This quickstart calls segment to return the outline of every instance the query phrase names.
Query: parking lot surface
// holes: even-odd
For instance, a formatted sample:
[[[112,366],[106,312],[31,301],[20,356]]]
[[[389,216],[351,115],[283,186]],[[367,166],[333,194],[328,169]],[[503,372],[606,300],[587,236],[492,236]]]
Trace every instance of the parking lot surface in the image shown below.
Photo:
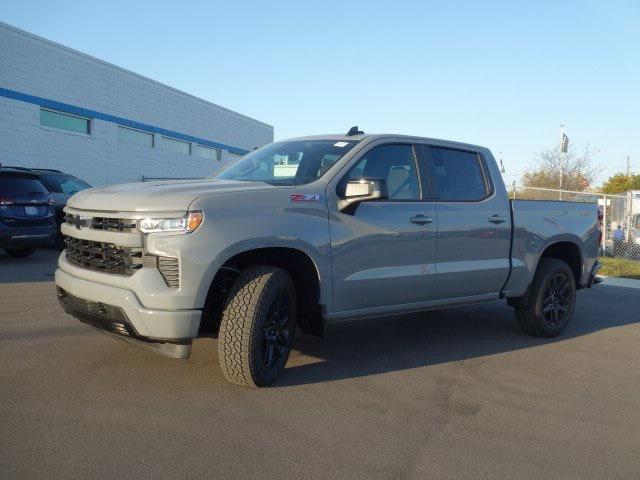
[[[562,336],[551,341],[529,337],[518,331],[512,310],[503,301],[407,316],[344,323],[331,327],[327,341],[300,335],[282,380],[269,389],[245,389],[226,383],[219,369],[215,339],[197,340],[190,360],[174,360],[111,338],[65,315],[58,305],[52,281],[56,252],[40,251],[30,259],[0,259],[0,478],[73,478],[417,478],[472,479],[485,478],[640,479],[640,289],[601,285],[580,293],[573,323]]]

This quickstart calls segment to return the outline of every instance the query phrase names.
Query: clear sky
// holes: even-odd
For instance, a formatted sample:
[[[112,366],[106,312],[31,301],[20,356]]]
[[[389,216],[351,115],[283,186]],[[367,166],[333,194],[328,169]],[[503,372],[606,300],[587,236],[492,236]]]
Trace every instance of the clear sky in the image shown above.
[[[509,181],[533,164],[534,154],[557,143],[559,125],[564,123],[571,142],[580,147],[588,143],[599,149],[600,179],[625,168],[627,154],[631,156],[632,169],[640,174],[640,1],[405,1],[200,1],[16,1],[0,0],[0,20],[274,125],[276,139],[307,134],[345,132],[354,124],[369,132],[408,133],[480,144],[502,153]]]

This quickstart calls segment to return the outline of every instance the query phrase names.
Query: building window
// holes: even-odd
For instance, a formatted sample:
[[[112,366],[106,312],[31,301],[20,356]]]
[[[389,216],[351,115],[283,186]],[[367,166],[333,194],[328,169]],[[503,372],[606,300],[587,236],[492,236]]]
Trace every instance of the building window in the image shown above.
[[[154,134],[122,126],[118,126],[118,138],[122,141],[129,143],[151,147],[155,146],[154,145]]]
[[[40,113],[40,123],[42,126],[85,134],[90,134],[90,119],[83,117],[55,111],[41,108]]]
[[[221,161],[221,151],[215,148],[207,147],[200,145],[196,145],[195,154],[200,157],[212,160]]]
[[[187,155],[191,155],[191,143],[167,137],[162,136],[160,144],[162,149],[163,150],[176,153],[181,153]]]

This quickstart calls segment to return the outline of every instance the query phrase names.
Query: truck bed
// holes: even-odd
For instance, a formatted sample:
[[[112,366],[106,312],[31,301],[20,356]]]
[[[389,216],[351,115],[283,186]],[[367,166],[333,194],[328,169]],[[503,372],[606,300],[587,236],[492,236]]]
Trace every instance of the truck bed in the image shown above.
[[[593,203],[585,203],[561,201],[521,200],[510,200],[512,220],[511,272],[503,292],[505,297],[515,297],[523,294],[533,278],[540,256],[550,244],[560,242],[570,242],[578,246],[582,259],[579,286],[584,286],[598,255],[598,206]]]

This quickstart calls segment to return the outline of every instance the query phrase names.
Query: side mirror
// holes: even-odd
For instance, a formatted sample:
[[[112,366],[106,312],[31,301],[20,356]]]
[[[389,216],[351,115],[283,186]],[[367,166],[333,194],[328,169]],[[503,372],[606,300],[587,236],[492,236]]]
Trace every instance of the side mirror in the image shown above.
[[[345,211],[362,202],[389,198],[388,195],[385,180],[377,179],[360,179],[358,180],[351,180],[347,182],[343,196],[339,202],[338,206],[341,211]]]

